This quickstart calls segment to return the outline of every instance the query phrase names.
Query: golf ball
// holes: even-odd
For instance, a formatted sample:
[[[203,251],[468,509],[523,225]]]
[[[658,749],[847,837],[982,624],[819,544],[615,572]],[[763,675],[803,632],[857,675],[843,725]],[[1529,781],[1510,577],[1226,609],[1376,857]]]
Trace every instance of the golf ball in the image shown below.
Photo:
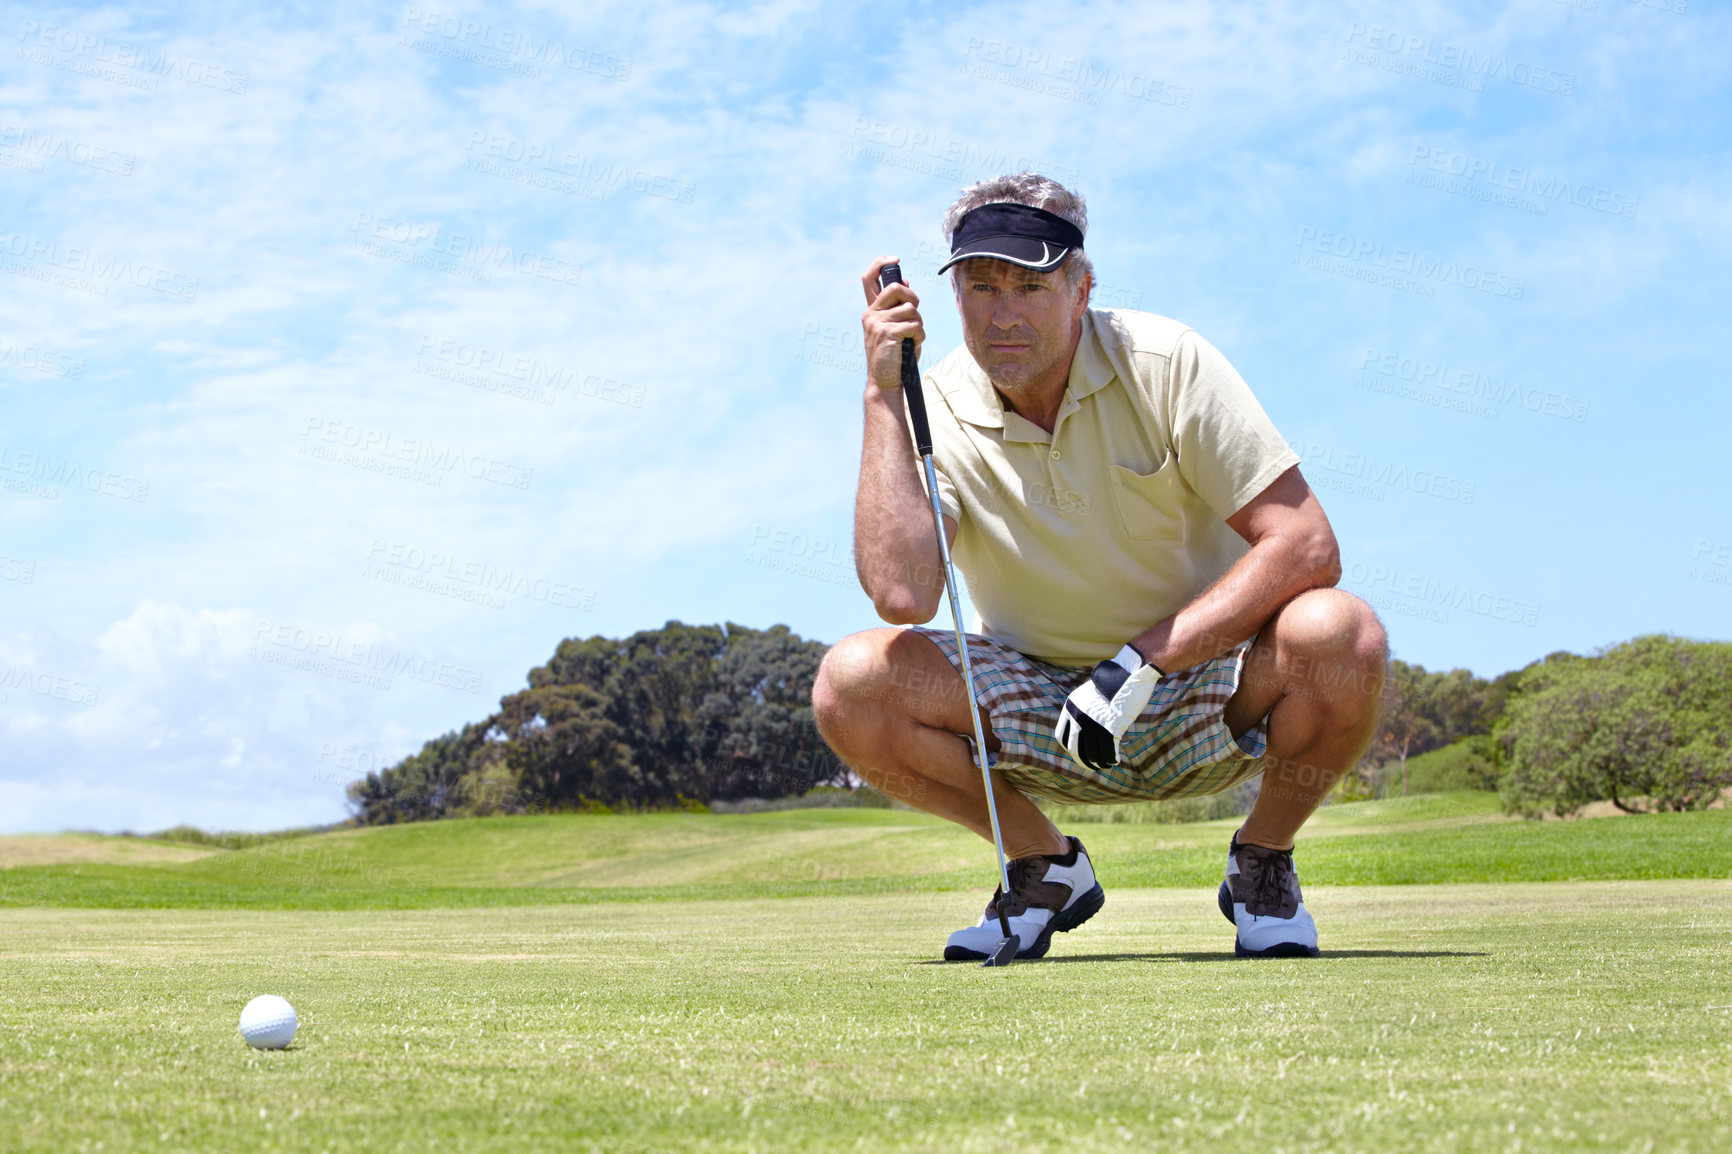
[[[241,1012],[239,1030],[245,1040],[252,1046],[259,1049],[280,1049],[286,1047],[294,1038],[298,1025],[297,1015],[291,1004],[283,998],[275,995],[262,995],[251,1000]]]

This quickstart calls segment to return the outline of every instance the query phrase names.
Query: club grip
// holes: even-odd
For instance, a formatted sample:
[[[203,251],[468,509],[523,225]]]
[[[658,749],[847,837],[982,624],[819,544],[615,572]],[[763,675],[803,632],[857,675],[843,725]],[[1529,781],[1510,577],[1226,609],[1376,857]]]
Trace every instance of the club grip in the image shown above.
[[[901,382],[909,413],[917,453],[923,456],[932,455],[932,439],[923,394],[914,340],[905,337],[901,349]],[[890,263],[881,268],[879,280],[881,290],[891,284],[905,283],[898,263]]]

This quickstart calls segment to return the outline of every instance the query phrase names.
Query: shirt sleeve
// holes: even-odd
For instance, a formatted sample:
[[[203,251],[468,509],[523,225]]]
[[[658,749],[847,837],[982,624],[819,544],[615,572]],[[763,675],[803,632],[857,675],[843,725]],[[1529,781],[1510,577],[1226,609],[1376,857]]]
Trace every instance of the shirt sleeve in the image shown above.
[[[1299,455],[1285,442],[1251,390],[1223,354],[1193,330],[1187,330],[1178,338],[1168,362],[1165,405],[1179,472],[1186,483],[1224,520],[1234,515],[1289,468],[1300,463]]]
[[[955,484],[943,470],[938,468],[935,460],[935,474],[938,478],[940,503],[943,513],[960,526],[962,522],[961,507]],[[924,476],[922,482],[924,488]]]

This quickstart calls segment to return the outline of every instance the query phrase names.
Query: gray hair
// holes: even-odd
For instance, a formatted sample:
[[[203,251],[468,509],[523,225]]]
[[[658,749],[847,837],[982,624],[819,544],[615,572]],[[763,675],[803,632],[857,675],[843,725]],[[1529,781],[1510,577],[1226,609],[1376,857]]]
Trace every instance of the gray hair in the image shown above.
[[[1052,179],[1031,171],[1019,173],[1003,175],[968,186],[946,212],[941,226],[945,241],[949,245],[963,217],[975,209],[992,203],[1013,203],[1043,209],[1073,224],[1087,236],[1087,207],[1083,196]],[[1074,287],[1085,273],[1092,274],[1092,264],[1085,251],[1074,250],[1063,266],[1067,284]],[[960,274],[960,265],[950,270],[953,283]]]

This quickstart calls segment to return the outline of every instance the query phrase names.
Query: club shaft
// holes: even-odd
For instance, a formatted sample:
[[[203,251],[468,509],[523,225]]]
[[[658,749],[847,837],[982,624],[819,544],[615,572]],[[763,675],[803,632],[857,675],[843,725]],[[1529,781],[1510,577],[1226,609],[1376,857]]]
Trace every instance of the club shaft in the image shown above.
[[[957,584],[944,525],[934,463],[932,439],[922,389],[914,340],[905,337],[901,343],[900,375],[916,452],[922,459],[935,528],[935,534],[943,562],[947,592],[966,689],[973,732],[976,761],[981,772],[987,810],[1001,878],[1002,898],[997,904],[998,922],[1007,942],[1013,940],[1006,911],[1012,897],[990,769],[974,684],[966,632],[961,618]],[[880,290],[893,283],[904,283],[899,265],[893,262],[880,269]]]
[[[932,455],[928,452],[921,455],[933,513],[936,535],[945,573],[946,589],[967,696],[973,731],[975,758],[981,773],[990,825],[1005,897],[1010,898],[1011,888],[996,807],[994,790],[972,672],[966,633],[962,619],[956,579],[943,520],[943,513]],[[1001,907],[999,914],[1002,930],[1009,936],[1007,920]]]

